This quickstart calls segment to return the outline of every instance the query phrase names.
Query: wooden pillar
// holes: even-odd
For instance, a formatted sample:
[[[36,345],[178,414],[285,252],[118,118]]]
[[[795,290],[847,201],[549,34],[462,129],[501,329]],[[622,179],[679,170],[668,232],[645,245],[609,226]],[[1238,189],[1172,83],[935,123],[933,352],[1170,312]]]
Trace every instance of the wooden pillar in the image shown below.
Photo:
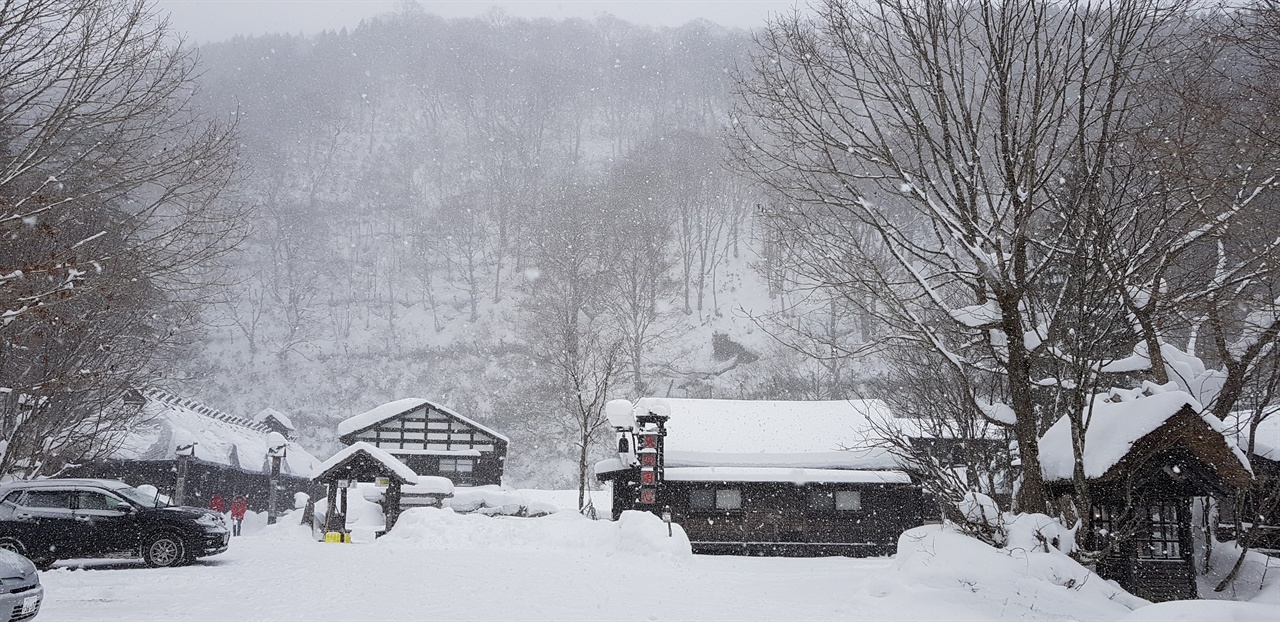
[[[270,488],[268,492],[268,524],[275,524],[277,521],[277,510],[279,483],[279,477],[281,465],[281,456],[271,456],[271,466],[269,482]]]
[[[340,492],[341,514],[341,523],[337,526],[339,530],[345,532],[346,530],[348,503],[347,501],[348,491],[347,487],[343,487]]]
[[[401,484],[398,479],[391,478],[384,499],[385,509],[386,531],[390,531],[393,527],[401,511]]]
[[[177,465],[176,466],[177,472],[176,477],[175,490],[173,500],[174,505],[181,506],[185,505],[185,494],[188,465],[189,456],[179,454],[176,458]]]
[[[332,481],[327,484],[328,488],[327,501],[327,509],[325,518],[324,529],[326,533],[332,531],[335,526],[333,519],[337,510],[337,488],[336,481]]]

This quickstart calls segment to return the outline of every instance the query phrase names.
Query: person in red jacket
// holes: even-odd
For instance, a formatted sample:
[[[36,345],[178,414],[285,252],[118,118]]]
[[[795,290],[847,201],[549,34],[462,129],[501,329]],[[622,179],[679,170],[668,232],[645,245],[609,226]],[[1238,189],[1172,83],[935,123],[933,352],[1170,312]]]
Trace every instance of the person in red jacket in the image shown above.
[[[223,499],[219,493],[215,493],[210,502],[209,509],[220,514],[225,513],[225,505]]]
[[[238,495],[233,498],[230,508],[231,516],[233,523],[233,535],[237,536],[241,536],[241,526],[247,510],[247,500],[242,496]]]

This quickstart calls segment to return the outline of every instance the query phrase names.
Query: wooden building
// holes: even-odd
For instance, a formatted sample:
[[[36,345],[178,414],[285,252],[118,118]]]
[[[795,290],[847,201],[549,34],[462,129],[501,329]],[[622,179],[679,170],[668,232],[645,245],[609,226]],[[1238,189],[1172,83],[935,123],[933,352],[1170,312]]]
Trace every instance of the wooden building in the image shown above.
[[[1140,390],[1115,390],[1096,399],[1085,435],[1083,467],[1094,511],[1087,519],[1089,548],[1111,552],[1097,564],[1097,574],[1116,581],[1135,595],[1157,601],[1197,597],[1192,537],[1191,504],[1193,497],[1214,496],[1228,498],[1249,485],[1252,475],[1246,457],[1224,437],[1224,425],[1214,417],[1202,413],[1200,405],[1188,394],[1151,385]],[[1069,497],[1073,491],[1072,475],[1074,467],[1069,423],[1065,418],[1055,423],[1042,437],[1040,444],[1045,481],[1052,496]]]
[[[912,475],[899,467],[896,459],[881,448],[849,449],[867,445],[870,417],[892,416],[879,401],[783,402],[645,398],[634,406],[622,400],[609,403],[610,420],[618,434],[619,456],[596,464],[597,479],[611,483],[614,519],[624,510],[642,509],[660,513],[667,508],[689,537],[695,553],[805,556],[826,555],[870,556],[894,553],[901,532],[922,524],[932,511]],[[656,489],[656,496],[648,496],[645,489]]]
[[[447,477],[456,484],[465,486],[500,485],[509,441],[507,437],[477,422],[425,399],[407,398],[388,403],[341,422],[338,427],[339,440],[348,445],[363,441],[394,456],[420,475]]]
[[[194,506],[207,506],[214,493],[226,498],[238,495],[246,497],[251,511],[265,510],[270,489],[269,436],[274,429],[261,422],[224,412],[188,398],[181,397],[160,389],[131,390],[122,398],[140,407],[140,412],[133,425],[114,441],[115,449],[107,459],[78,466],[67,471],[66,476],[117,479],[132,485],[151,484],[167,495],[175,494],[177,466],[176,438],[195,443],[188,460],[184,489],[184,503]],[[279,482],[285,499],[298,492],[317,493],[310,477],[321,462],[296,443],[289,442],[283,462]]]

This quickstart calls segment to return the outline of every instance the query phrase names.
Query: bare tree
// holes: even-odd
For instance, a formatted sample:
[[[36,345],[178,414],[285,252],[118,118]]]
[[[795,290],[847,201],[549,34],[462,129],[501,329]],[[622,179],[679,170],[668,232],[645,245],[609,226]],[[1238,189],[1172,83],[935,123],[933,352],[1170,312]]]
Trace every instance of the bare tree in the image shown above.
[[[0,274],[0,364],[5,397],[0,403],[1,435],[6,447],[0,469],[31,475],[47,473],[46,465],[92,456],[108,443],[106,430],[118,429],[125,418],[110,409],[124,389],[154,380],[161,362],[173,356],[198,326],[200,304],[210,300],[221,273],[219,261],[242,237],[242,208],[221,195],[236,173],[234,128],[197,115],[191,103],[196,81],[195,57],[168,34],[167,25],[140,0],[36,0],[0,5]]]
[[[1017,443],[1021,475],[1016,504],[1023,511],[1047,511],[1037,443],[1045,416],[1036,408],[1042,380],[1033,360],[1047,349],[1048,328],[1060,322],[1051,303],[1065,294],[1062,279],[1052,279],[1070,245],[1069,231],[1054,226],[1064,218],[1061,188],[1073,171],[1102,171],[1122,143],[1118,133],[1130,122],[1136,87],[1185,12],[1182,4],[1146,1],[971,3],[946,0],[853,2],[828,0],[816,6],[816,18],[784,18],[759,35],[761,50],[739,86],[744,101],[737,115],[736,147],[745,170],[789,202],[774,214],[773,225],[791,233],[795,269],[814,282],[844,292],[855,305],[868,293],[876,304],[872,311],[889,329],[892,341],[929,350],[964,384],[962,409],[983,412],[992,423],[1008,427]]]
[[[621,341],[608,314],[609,246],[606,242],[602,214],[605,203],[597,190],[566,186],[552,206],[545,209],[538,223],[543,234],[537,238],[532,258],[537,275],[530,283],[526,307],[530,315],[533,346],[549,371],[556,390],[558,403],[550,409],[548,423],[562,430],[574,449],[579,491],[579,508],[584,504],[591,458],[602,450],[603,440],[609,431],[604,411],[621,369]]]

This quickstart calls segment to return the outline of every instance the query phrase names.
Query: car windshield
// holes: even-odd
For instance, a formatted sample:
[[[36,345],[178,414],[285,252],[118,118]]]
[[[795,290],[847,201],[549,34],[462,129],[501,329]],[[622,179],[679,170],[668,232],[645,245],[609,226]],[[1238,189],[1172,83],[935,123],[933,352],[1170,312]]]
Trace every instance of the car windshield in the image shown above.
[[[133,487],[126,486],[112,491],[130,501],[143,507],[167,507],[172,505],[169,501],[168,497],[162,494],[154,496],[146,493]]]

